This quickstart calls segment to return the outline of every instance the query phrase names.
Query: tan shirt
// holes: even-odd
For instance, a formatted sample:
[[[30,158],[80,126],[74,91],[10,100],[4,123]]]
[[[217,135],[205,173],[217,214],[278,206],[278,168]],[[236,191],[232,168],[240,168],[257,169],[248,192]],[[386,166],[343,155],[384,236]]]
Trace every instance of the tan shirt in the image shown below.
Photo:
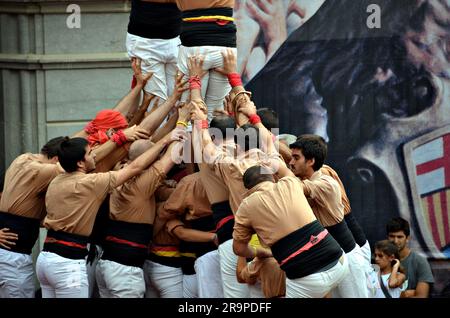
[[[215,174],[214,165],[209,165],[205,163],[199,164],[201,180],[203,184],[210,202],[212,204],[229,200],[229,193],[228,188],[225,184],[222,178]],[[225,141],[221,146],[223,151],[232,156],[234,155],[236,148],[236,144],[232,141]]]
[[[211,215],[212,213],[211,207],[204,187],[201,181],[199,172],[191,174],[183,178],[176,186],[175,190],[164,204],[164,209],[170,214],[180,216],[185,214],[185,220],[192,220]]]
[[[319,169],[312,175],[310,179],[301,180],[304,193],[307,198],[310,205],[320,223],[325,227],[334,225],[341,222],[344,217],[344,207],[341,201],[341,191],[338,183],[331,177],[322,173]]]
[[[235,0],[176,0],[177,5],[179,9],[179,10],[184,11],[196,9],[218,8],[225,7],[234,8],[234,6]]]
[[[236,241],[248,242],[254,232],[256,232],[262,244],[269,247],[282,238],[308,224],[316,220],[316,218],[302,190],[300,181],[294,177],[283,177],[277,183],[269,182],[263,182],[250,189],[247,193],[235,216],[235,222],[233,236]]]
[[[344,206],[344,211],[345,215],[349,214],[351,212],[351,208],[348,197],[346,193],[345,188],[341,180],[335,170],[331,168],[331,167],[327,165],[323,165],[321,169],[320,170],[322,173],[331,177],[339,184],[341,191],[341,197],[342,203]]]
[[[47,211],[47,215],[44,220],[44,226],[55,231],[63,231],[84,236],[89,236],[92,231],[98,209],[106,197],[116,186],[116,176],[118,172],[112,171],[105,173],[98,173],[86,174],[81,172],[67,173],[62,174],[55,178],[49,185],[45,200]]]
[[[216,147],[216,152],[215,157],[211,159],[215,169],[216,174],[220,177],[227,186],[230,194],[229,199],[231,208],[234,214],[236,213],[242,201],[247,190],[244,186],[243,181],[243,175],[248,168],[257,165],[269,166],[271,161],[277,161],[278,164],[284,164],[284,162],[276,153],[270,156],[269,156],[260,150],[255,148],[248,151],[235,157],[231,156],[219,148]]]
[[[175,227],[184,224],[178,220],[171,220],[170,224],[167,220],[162,220],[159,216],[160,212],[163,208],[163,203],[157,203],[157,214],[154,223],[152,245],[173,245],[178,246],[180,241],[175,235],[172,235],[172,232]]]
[[[286,291],[286,278],[285,273],[280,267],[278,263],[274,257],[270,257],[268,258],[256,258],[251,261],[247,265],[240,273],[241,278],[248,283],[252,283],[258,280],[261,282],[261,286],[263,293],[266,298],[270,298],[284,296]]]
[[[27,217],[36,219],[43,220],[46,214],[45,203],[45,194],[50,183],[55,177],[63,171],[58,164],[50,164],[41,162],[38,155],[27,153],[21,155],[14,160],[6,171],[4,187],[0,202],[0,211],[9,212],[15,215]]]
[[[157,161],[150,167],[137,176],[133,177],[122,185],[114,189],[110,197],[110,218],[113,220],[135,223],[153,224],[155,218],[156,212],[155,192],[165,178],[165,174],[161,166],[161,162]]]

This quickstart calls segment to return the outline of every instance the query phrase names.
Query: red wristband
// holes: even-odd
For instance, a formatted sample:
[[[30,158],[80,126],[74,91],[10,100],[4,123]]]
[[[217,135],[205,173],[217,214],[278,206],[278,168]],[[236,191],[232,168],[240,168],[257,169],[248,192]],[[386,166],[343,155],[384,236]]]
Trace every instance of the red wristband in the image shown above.
[[[243,86],[241,78],[239,74],[237,73],[230,73],[226,76],[228,77],[229,84],[230,82],[231,87],[242,86]]]
[[[253,125],[260,123],[261,123],[261,119],[260,118],[257,114],[254,114],[250,116],[249,119],[250,123]]]
[[[131,85],[131,89],[133,89],[137,84],[137,80],[135,76],[133,74]]]
[[[188,81],[189,81],[190,86],[190,90],[197,89],[201,89],[201,80],[199,76],[197,75],[195,76],[191,76]]]
[[[117,144],[119,146],[120,146],[124,145],[127,141],[127,139],[125,135],[122,130],[118,130],[111,138],[111,140]]]
[[[231,117],[235,117],[235,113],[234,112],[230,112],[227,114]]]
[[[201,129],[208,129],[209,127],[208,121],[206,120],[197,120],[196,123],[197,127]]]

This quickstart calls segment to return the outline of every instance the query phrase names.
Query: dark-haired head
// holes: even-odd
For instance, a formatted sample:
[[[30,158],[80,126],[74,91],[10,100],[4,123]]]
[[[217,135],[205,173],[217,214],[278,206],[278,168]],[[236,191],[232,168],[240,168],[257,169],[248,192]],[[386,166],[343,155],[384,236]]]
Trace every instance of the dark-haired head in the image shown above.
[[[296,141],[290,145],[290,149],[300,149],[304,157],[308,160],[314,159],[313,171],[319,170],[322,166],[324,162],[327,155],[327,146],[325,140],[321,137],[317,135],[312,135],[306,134],[298,137]]]
[[[214,116],[209,125],[210,129],[209,130],[212,138],[213,137],[215,141],[216,140],[224,140],[232,137],[234,132],[234,130],[236,127],[236,123],[234,118],[224,114],[225,115],[220,115]]]
[[[58,152],[59,161],[64,170],[69,173],[73,172],[78,170],[78,162],[85,161],[86,150],[88,146],[88,142],[86,139],[77,137],[78,138],[71,138],[65,137],[61,143]]]
[[[235,143],[239,145],[241,150],[245,152],[251,149],[258,148],[260,148],[260,142],[259,129],[256,127],[250,124],[245,124],[236,129],[234,139],[235,137]]]
[[[58,150],[62,141],[65,140],[65,137],[60,136],[49,140],[41,149],[41,154],[47,156],[48,159],[52,159],[58,156]]]
[[[274,180],[273,176],[268,168],[261,166],[256,165],[251,167],[246,170],[243,176],[243,180],[245,188],[250,189],[262,182],[268,181],[273,182]]]
[[[279,120],[278,115],[274,110],[267,108],[261,108],[257,110],[257,114],[260,118],[262,123],[265,127],[267,129],[270,131],[273,129],[279,129]]]
[[[395,217],[390,220],[386,225],[386,234],[388,235],[391,233],[403,231],[405,235],[407,238],[410,234],[410,227],[408,221],[400,217]]]

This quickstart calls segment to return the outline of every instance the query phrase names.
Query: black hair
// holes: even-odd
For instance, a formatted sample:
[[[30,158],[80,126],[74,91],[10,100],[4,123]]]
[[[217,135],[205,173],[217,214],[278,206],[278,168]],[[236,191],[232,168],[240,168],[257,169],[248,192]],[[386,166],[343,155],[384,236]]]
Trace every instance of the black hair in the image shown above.
[[[256,127],[250,124],[245,124],[236,129],[234,138],[236,144],[240,145],[243,150],[247,151],[254,148],[260,148],[260,136],[259,129]]]
[[[65,140],[65,137],[61,136],[57,137],[49,140],[41,149],[41,154],[46,155],[48,159],[52,159],[54,157],[58,155],[58,150],[60,146],[61,142]]]
[[[268,169],[258,165],[250,167],[246,170],[243,176],[243,180],[245,188],[250,189],[257,185],[258,184],[265,181],[272,181],[273,179],[272,175]]]
[[[313,166],[314,171],[319,170],[322,166],[324,162],[327,155],[327,146],[325,141],[321,136],[315,135],[306,134],[298,137],[296,141],[290,145],[290,149],[300,149],[305,159],[310,160],[314,158],[315,162]]]
[[[58,152],[59,162],[65,171],[69,173],[77,170],[78,168],[77,163],[80,161],[84,161],[85,156],[86,152],[86,146],[88,145],[88,141],[86,139],[78,137],[74,138],[65,137],[61,143]]]
[[[374,248],[376,250],[378,250],[389,257],[393,255],[395,259],[400,260],[400,256],[398,247],[392,242],[388,240],[382,240],[375,243]],[[399,272],[405,273],[404,267],[400,266],[399,268]],[[395,266],[395,260],[391,260],[391,266]]]
[[[408,221],[400,217],[395,217],[390,220],[386,225],[386,231],[389,236],[389,233],[403,231],[407,238],[410,234],[410,227]]]
[[[260,118],[262,123],[265,127],[266,129],[270,130],[275,128],[278,129],[279,127],[279,120],[278,115],[274,110],[267,108],[261,108],[257,110],[257,114]]]
[[[227,115],[216,115],[218,116],[214,116],[210,123],[209,127],[212,128],[217,129],[219,130],[221,134],[220,138],[222,139],[226,139],[227,137],[227,129],[229,134],[231,130],[233,132],[236,127],[236,123],[234,118]],[[214,136],[215,138],[219,137],[214,134],[213,130],[211,130],[211,136]]]

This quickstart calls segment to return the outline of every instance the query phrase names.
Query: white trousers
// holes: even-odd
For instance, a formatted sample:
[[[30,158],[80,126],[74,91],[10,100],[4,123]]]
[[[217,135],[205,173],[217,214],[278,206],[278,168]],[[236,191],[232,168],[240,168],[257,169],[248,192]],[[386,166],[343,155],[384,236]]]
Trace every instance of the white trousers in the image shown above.
[[[179,50],[178,65],[179,69],[185,75],[184,80],[189,79],[188,62],[188,58],[193,55],[200,54],[205,56],[203,68],[208,71],[202,79],[202,96],[208,108],[208,121],[212,120],[212,114],[215,109],[223,109],[223,102],[225,97],[231,89],[227,77],[213,70],[215,68],[223,67],[223,62],[222,51],[226,50],[226,47],[215,46],[185,47],[186,46],[181,45]],[[186,101],[189,96],[189,91],[185,91],[181,97],[181,101]],[[236,48],[233,49],[236,55]]]
[[[250,298],[250,292],[247,284],[243,284],[239,283],[237,279],[236,272],[238,257],[234,254],[232,245],[233,243],[233,238],[219,245],[218,250],[220,257],[220,261],[221,275],[223,288],[224,298]]]
[[[250,294],[250,298],[265,298],[265,296],[262,290],[262,286],[260,281],[258,279],[256,283],[252,285],[248,285],[249,287]]]
[[[33,263],[31,255],[24,254],[10,251],[0,248],[0,298],[35,298],[35,288],[33,274]]]
[[[42,293],[42,298],[88,298],[89,292],[88,278],[85,259],[75,260],[63,257],[51,252],[42,251],[39,255],[37,260],[36,269],[38,279],[41,285]]]
[[[312,274],[296,279],[290,279],[286,278],[286,298],[322,298],[329,292],[338,286],[349,271],[347,258],[346,258],[345,253],[342,258],[338,261],[336,265],[325,271]]]
[[[372,254],[369,242],[366,240],[365,244],[362,246],[360,248],[361,255],[363,256],[365,261],[368,266],[371,266],[371,262]]]
[[[171,39],[148,39],[127,33],[126,44],[127,52],[129,57],[137,57],[142,60],[141,67],[143,74],[150,72],[154,72],[144,89],[146,92],[157,96],[161,99],[165,101],[173,92],[177,70],[178,49],[181,42],[179,37]]]
[[[198,298],[198,289],[197,276],[196,274],[188,275],[184,274],[183,277],[183,298]]]
[[[151,284],[158,293],[161,298],[183,298],[183,276],[182,269],[163,265],[147,260],[146,259],[144,266],[144,273],[147,277],[149,284]]]
[[[218,250],[213,251],[209,252],[196,259],[194,266],[198,282],[198,294],[200,298],[224,298],[223,290],[221,274],[220,259]]]
[[[367,281],[366,277],[367,267],[364,259],[359,251],[360,248],[357,244],[354,249],[346,254],[348,260],[349,266],[349,272],[338,286],[337,290],[334,290],[332,294],[333,298],[368,298],[368,294],[366,281]]]
[[[103,298],[143,298],[145,293],[145,285],[143,269],[138,267],[128,266],[113,261],[100,259],[97,264],[96,269],[96,278],[99,289],[100,297]]]

